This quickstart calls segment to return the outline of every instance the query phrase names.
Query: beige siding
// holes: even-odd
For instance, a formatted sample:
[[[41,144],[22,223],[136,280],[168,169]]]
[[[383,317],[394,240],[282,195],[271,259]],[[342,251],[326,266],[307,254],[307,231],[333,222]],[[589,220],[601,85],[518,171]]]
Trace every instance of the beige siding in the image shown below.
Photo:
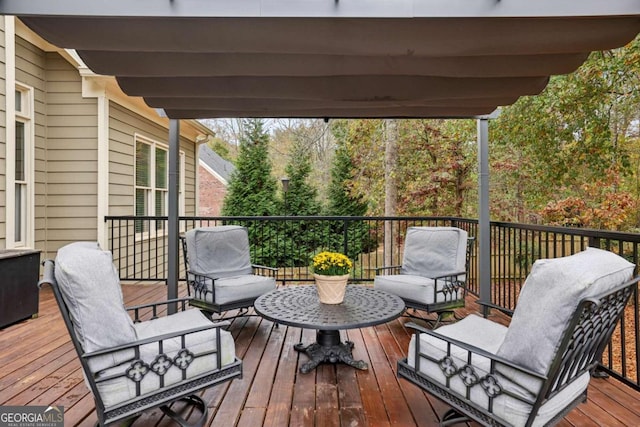
[[[33,88],[34,106],[34,115],[31,120],[34,128],[34,163],[35,179],[33,183],[35,196],[34,215],[34,242],[35,248],[41,249],[45,246],[46,236],[46,220],[44,207],[46,202],[45,194],[46,172],[46,58],[45,52],[16,35],[15,42],[15,64],[16,68],[15,72],[16,82]]]
[[[76,240],[96,240],[98,165],[98,104],[96,98],[82,98],[82,79],[77,70],[57,53],[45,52],[17,36],[16,41],[16,81],[34,89],[35,175],[35,247],[43,250],[43,257],[51,257],[63,245]],[[134,211],[134,137],[136,133],[156,141],[167,144],[168,129],[111,101],[109,108],[109,210],[108,215],[132,215]],[[3,26],[4,22],[0,21],[0,247],[6,246],[6,194],[6,143],[5,58]],[[181,151],[185,154],[186,174],[182,179],[185,183],[186,215],[195,215],[195,184],[196,164],[195,146],[191,141],[181,139]],[[147,250],[149,258],[157,255]]]
[[[4,18],[0,16],[0,248],[6,248],[6,156],[6,92],[6,85],[5,81],[6,75],[6,62],[5,35]]]
[[[110,112],[109,127],[110,146],[109,151],[109,215],[125,216],[134,215],[135,191],[134,173],[135,157],[135,133],[168,146],[168,129],[150,121],[119,105],[111,102],[109,108]],[[161,271],[155,271],[155,259],[167,255],[164,253],[156,254],[156,246],[163,248],[166,244],[166,236],[162,235],[142,238],[136,236],[132,224],[127,230],[119,229],[114,237],[113,245],[122,250],[114,250],[113,257],[123,270],[133,270],[134,262],[138,263],[134,270],[144,277],[166,276],[163,263],[159,263]],[[185,190],[185,206],[187,215],[194,215],[195,207],[195,144],[183,138],[179,147],[185,154]],[[120,271],[123,276],[132,272]],[[118,233],[122,233],[122,240],[118,240]],[[135,235],[137,243],[132,240]]]
[[[152,122],[117,104],[111,102],[109,108],[110,112],[109,129],[110,144],[109,151],[109,215],[134,215],[134,172],[135,156],[134,137],[135,133],[152,140],[168,145],[168,129]],[[180,147],[185,155],[185,185],[185,203],[186,215],[194,215],[195,209],[195,145],[182,137]]]
[[[39,207],[45,216],[47,225],[45,249],[50,256],[60,247],[70,242],[80,240],[97,240],[96,220],[97,214],[97,100],[93,98],[82,98],[82,82],[77,70],[59,55],[55,53],[46,53],[47,109],[47,160],[45,204]]]

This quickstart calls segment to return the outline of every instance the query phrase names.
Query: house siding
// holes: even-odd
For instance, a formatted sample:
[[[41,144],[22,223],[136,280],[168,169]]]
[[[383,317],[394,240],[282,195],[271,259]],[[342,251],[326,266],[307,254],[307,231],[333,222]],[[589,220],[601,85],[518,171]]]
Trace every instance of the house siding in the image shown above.
[[[46,53],[46,82],[47,86],[46,123],[47,134],[44,191],[36,191],[44,201],[37,204],[38,217],[42,217],[44,223],[42,227],[46,236],[44,245],[40,246],[49,255],[53,255],[61,246],[74,241],[95,241],[97,237],[96,221],[97,209],[97,100],[93,98],[84,98],[82,94],[82,81],[76,69],[57,53]]]
[[[34,98],[32,124],[34,133],[33,234],[34,248],[42,250],[42,257],[54,257],[59,248],[73,241],[97,241],[102,235],[97,219],[101,215],[133,215],[135,198],[134,175],[135,154],[134,137],[136,133],[164,144],[168,143],[168,121],[149,119],[153,112],[124,96],[114,85],[113,79],[88,76],[85,83],[74,61],[63,52],[52,51],[27,31],[15,35],[15,58],[13,46],[7,51],[13,55],[7,60],[5,42],[5,20],[0,18],[0,249],[7,247],[7,171],[7,104],[6,87],[7,75],[11,76],[13,68],[7,72],[7,66],[15,67],[15,82],[33,89]],[[195,139],[199,132],[198,127],[186,123],[179,144],[185,160],[185,176],[181,178],[184,183],[185,215],[195,216],[197,159]],[[102,97],[100,87],[108,100],[108,118],[105,123],[108,143],[108,159],[99,159],[99,129]],[[108,207],[103,213],[98,203],[99,172],[102,160],[107,162],[107,185]],[[147,260],[167,255],[148,252]]]
[[[135,134],[168,146],[168,129],[150,121],[118,104],[110,101],[109,133],[110,137],[109,158],[109,215],[118,216],[128,216],[135,215]],[[113,255],[121,269],[133,268],[141,277],[166,277],[166,262],[155,262],[166,258],[166,234],[139,236],[133,239],[136,234],[132,223],[127,230],[117,229],[112,238],[114,249]],[[195,207],[195,144],[181,137],[180,149],[185,155],[185,195],[185,215],[194,215]],[[126,273],[121,271],[121,276]]]
[[[32,123],[35,138],[33,142],[34,175],[33,188],[35,196],[32,214],[34,218],[34,247],[43,249],[46,239],[45,197],[46,169],[46,127],[47,123],[46,110],[47,97],[46,92],[47,87],[46,78],[46,56],[45,52],[16,35],[15,42],[15,68],[15,74],[16,82],[23,84],[33,89],[33,97],[34,101]]]
[[[134,215],[135,195],[134,169],[135,161],[135,142],[134,135],[137,134],[168,146],[168,129],[150,121],[118,104],[110,101],[109,133],[110,137],[109,158],[109,215]],[[185,184],[185,215],[194,215],[195,209],[195,144],[181,137],[180,149],[185,155]]]

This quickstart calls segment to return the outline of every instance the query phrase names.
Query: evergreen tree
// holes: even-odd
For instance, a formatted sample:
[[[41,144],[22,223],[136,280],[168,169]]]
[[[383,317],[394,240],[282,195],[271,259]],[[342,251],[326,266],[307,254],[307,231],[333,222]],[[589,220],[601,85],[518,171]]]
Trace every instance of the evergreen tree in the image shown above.
[[[222,209],[222,216],[271,216],[277,213],[277,205],[276,196],[277,184],[276,180],[272,175],[272,167],[268,157],[269,135],[265,130],[263,121],[259,119],[248,119],[243,122],[244,131],[240,139],[240,148],[235,171],[231,178]],[[248,228],[249,238],[252,248],[252,259],[254,263],[269,266],[277,266],[277,255],[275,242],[278,237],[276,225],[272,223],[259,223],[252,222]]]
[[[289,163],[285,166],[285,171],[290,180],[287,192],[283,196],[281,211],[286,216],[308,216],[319,215],[321,211],[321,206],[317,199],[317,189],[308,182],[311,171],[311,155],[305,144],[299,139],[295,139]],[[285,239],[282,260],[280,265],[295,266],[304,266],[309,264],[318,246],[322,234],[317,221],[306,220],[302,221],[288,221],[283,224]]]
[[[259,119],[246,119],[244,125],[245,130],[240,139],[240,148],[235,170],[230,180],[222,211],[222,216],[270,216],[276,214],[277,205],[276,200],[277,181],[272,175],[272,167],[268,157],[269,135],[265,130],[263,121]]]
[[[349,188],[354,175],[354,168],[346,143],[338,138],[338,147],[335,153],[331,171],[331,180],[328,190],[328,200],[327,215],[334,216],[363,216],[367,214],[368,207],[367,203],[362,196],[353,196]],[[337,221],[330,225],[331,247],[326,249],[344,252],[348,257],[354,260],[362,253],[369,251],[377,246],[377,242],[372,238],[370,228],[366,222],[361,220],[353,221]]]
[[[327,215],[338,216],[362,216],[366,215],[368,206],[362,196],[353,196],[350,191],[350,183],[353,178],[353,165],[347,148],[342,142],[336,150],[331,171],[331,181],[329,185],[328,192],[329,203],[327,210]]]
[[[320,214],[321,206],[317,199],[317,189],[309,183],[309,177],[311,173],[311,159],[310,154],[303,144],[296,140],[293,147],[289,163],[285,166],[285,171],[290,180],[288,190],[286,194],[286,206],[283,201],[282,212],[286,215],[307,216]]]

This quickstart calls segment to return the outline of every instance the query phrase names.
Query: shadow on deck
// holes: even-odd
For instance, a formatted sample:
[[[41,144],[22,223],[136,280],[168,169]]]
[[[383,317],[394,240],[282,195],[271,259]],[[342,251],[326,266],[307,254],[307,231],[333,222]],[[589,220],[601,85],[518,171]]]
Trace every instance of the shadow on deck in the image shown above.
[[[236,339],[236,353],[244,362],[244,377],[204,391],[203,396],[210,406],[208,425],[221,426],[377,426],[435,426],[447,407],[436,399],[395,375],[397,360],[405,356],[411,334],[403,325],[410,320],[403,317],[383,325],[340,332],[343,338],[355,342],[354,358],[367,361],[370,369],[362,372],[346,366],[322,365],[312,373],[300,374],[297,367],[308,359],[292,349],[297,342],[313,342],[316,331],[284,326],[275,328],[272,322],[256,317],[233,320],[230,330]],[[84,383],[80,365],[56,306],[51,289],[46,288],[40,291],[39,317],[10,326],[0,332],[0,405],[62,405],[65,409],[65,425],[89,426],[95,424],[96,418],[93,399]],[[589,399],[569,414],[558,426],[640,426],[640,393],[612,379],[593,379],[589,388]],[[126,306],[166,299],[166,287],[159,285],[135,285],[123,285]],[[145,414],[135,422],[136,426],[171,425],[158,409]],[[463,315],[476,310],[475,304],[469,299],[467,308],[458,313]],[[181,284],[181,296],[186,293]]]

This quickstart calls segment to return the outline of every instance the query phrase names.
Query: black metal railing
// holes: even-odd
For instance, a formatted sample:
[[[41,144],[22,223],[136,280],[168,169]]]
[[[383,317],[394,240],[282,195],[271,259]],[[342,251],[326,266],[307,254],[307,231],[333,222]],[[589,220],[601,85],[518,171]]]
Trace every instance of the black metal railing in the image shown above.
[[[456,226],[467,230],[472,238],[477,236],[478,220],[450,217],[291,217],[180,217],[179,229],[184,232],[195,227],[236,224],[248,227],[252,244],[252,262],[279,268],[277,279],[283,283],[312,280],[311,257],[318,249],[330,249],[346,253],[356,261],[352,275],[355,281],[372,281],[377,267],[400,264],[406,229],[411,226]],[[513,310],[522,286],[535,260],[570,255],[590,246],[614,251],[638,266],[640,234],[611,232],[597,230],[491,222],[491,303],[506,310]],[[109,234],[109,245],[122,280],[149,281],[166,280],[167,248],[166,217],[129,217],[106,217]],[[612,375],[639,390],[640,355],[638,294],[636,290],[611,344],[606,351],[602,362],[603,368]],[[471,293],[478,295],[477,238],[471,250],[468,283]],[[184,280],[184,272],[179,276]]]
[[[515,309],[517,298],[534,261],[538,259],[562,257],[576,253],[588,247],[596,247],[617,253],[636,265],[640,265],[640,234],[587,229],[491,222],[491,289],[492,303],[500,307],[511,310]],[[605,351],[601,365],[605,371],[640,391],[640,379],[638,373],[640,368],[639,295],[637,287],[614,334],[613,340]],[[634,274],[638,275],[638,266]]]
[[[327,249],[343,252],[356,261],[352,279],[359,281],[372,281],[377,267],[401,263],[404,236],[409,226],[456,226],[466,229],[471,237],[476,235],[477,221],[458,218],[426,217],[387,217],[383,218],[365,217],[350,217],[294,216],[287,217],[180,217],[179,228],[182,233],[197,227],[206,227],[233,224],[247,226],[250,235],[252,262],[278,268],[278,280],[284,283],[292,281],[310,281],[313,277],[310,269],[311,259],[318,250]],[[149,281],[166,280],[167,242],[166,217],[128,217],[106,217],[109,239],[109,247],[122,280]],[[470,275],[471,291],[477,294],[477,276],[474,268]],[[475,246],[472,250],[472,265],[475,265]],[[186,279],[183,270],[180,279]],[[142,233],[135,230],[150,230]]]

